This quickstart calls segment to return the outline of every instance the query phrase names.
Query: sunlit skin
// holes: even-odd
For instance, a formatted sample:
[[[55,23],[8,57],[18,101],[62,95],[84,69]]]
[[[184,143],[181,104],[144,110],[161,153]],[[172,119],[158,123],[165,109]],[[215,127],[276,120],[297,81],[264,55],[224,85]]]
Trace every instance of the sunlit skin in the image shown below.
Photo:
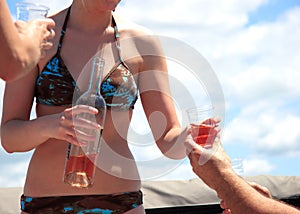
[[[52,40],[56,34],[53,30],[55,25],[54,21],[50,19],[44,19],[34,20],[29,22],[17,21],[14,24],[5,0],[0,0],[0,57],[1,61],[0,66],[0,78],[6,81],[12,81],[21,78],[33,69],[36,65],[40,58],[44,56],[44,52],[52,47]]]
[[[300,210],[271,198],[271,195],[268,189],[258,184],[246,181],[234,172],[231,166],[231,160],[222,147],[219,136],[216,138],[211,149],[206,149],[198,145],[190,139],[187,138],[185,144],[187,149],[187,153],[193,170],[210,188],[214,189],[221,200],[220,206],[224,209],[222,213],[225,214],[237,213],[250,214],[255,213],[259,214],[272,213],[277,214],[288,213],[290,214],[295,213],[300,213]]]
[[[108,194],[139,190],[141,186],[136,164],[127,143],[127,133],[132,115],[132,110],[123,112],[107,111],[103,134],[106,144],[102,145],[99,161],[102,165],[96,171],[94,186],[87,189],[72,188],[62,182],[66,154],[68,143],[77,144],[72,121],[73,116],[83,111],[96,114],[95,109],[81,106],[56,107],[37,104],[36,109],[37,119],[29,121],[30,111],[34,95],[35,81],[39,71],[36,69],[27,76],[17,81],[6,85],[3,109],[2,126],[2,144],[7,152],[23,152],[35,149],[28,170],[23,193],[28,196],[47,196],[97,194]],[[168,85],[166,61],[163,57],[147,56],[142,56],[137,45],[144,44],[151,48],[158,53],[161,53],[161,48],[157,41],[142,39],[137,40],[131,39],[122,49],[122,53],[131,72],[136,75],[138,74],[139,90],[143,92],[140,97],[145,113],[149,121],[156,142],[161,151],[170,158],[180,159],[186,156],[183,142],[178,143],[177,139],[182,132],[171,97]],[[103,0],[84,1],[80,0],[74,0],[73,2],[67,29],[62,48],[61,55],[72,76],[76,80],[80,77],[77,83],[83,92],[87,87],[87,80],[81,72],[85,65],[98,50],[101,44],[114,42],[114,30],[111,25],[111,10],[115,9],[119,1]],[[38,68],[43,68],[56,51],[60,33],[66,14],[67,10],[63,10],[52,17],[56,22],[54,46],[38,64]],[[118,25],[121,41],[130,38],[147,35],[145,31],[137,28],[133,29],[129,24],[118,17],[114,16]],[[118,60],[115,47],[106,49],[104,53],[105,63],[104,76],[108,71]],[[140,206],[126,213],[144,213],[144,208]],[[92,128],[100,128],[95,124],[81,121],[82,125]],[[159,117],[155,116],[157,112],[161,113]],[[149,91],[149,86],[156,90]],[[126,50],[130,47],[130,55]],[[158,71],[155,73],[146,71]],[[164,124],[163,130],[160,124]]]

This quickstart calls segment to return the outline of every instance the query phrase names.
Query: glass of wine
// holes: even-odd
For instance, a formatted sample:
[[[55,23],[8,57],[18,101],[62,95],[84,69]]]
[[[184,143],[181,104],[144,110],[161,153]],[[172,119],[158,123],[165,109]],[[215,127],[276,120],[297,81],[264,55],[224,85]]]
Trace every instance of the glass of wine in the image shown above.
[[[199,145],[205,148],[211,148],[217,134],[217,131],[214,129],[217,125],[215,120],[214,119],[215,116],[214,111],[214,107],[210,105],[208,106],[204,106],[200,107],[198,106],[187,109],[187,113],[189,121],[191,128],[191,134],[194,141],[195,142]]]

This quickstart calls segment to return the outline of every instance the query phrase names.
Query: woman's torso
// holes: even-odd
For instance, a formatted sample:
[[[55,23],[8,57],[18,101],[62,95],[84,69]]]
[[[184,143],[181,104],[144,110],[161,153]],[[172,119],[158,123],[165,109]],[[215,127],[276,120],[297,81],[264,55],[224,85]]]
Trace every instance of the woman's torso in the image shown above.
[[[65,195],[90,194],[106,194],[136,190],[140,189],[140,184],[139,177],[136,165],[127,143],[127,132],[132,114],[132,110],[128,109],[127,111],[120,111],[108,110],[104,127],[103,136],[106,143],[102,145],[99,158],[99,166],[96,170],[95,181],[93,187],[84,189],[73,188],[63,183],[63,175],[66,158],[68,143],[57,139],[50,139],[36,148],[31,159],[24,189],[24,194],[30,196]],[[96,52],[98,47],[94,45],[101,42],[100,36],[93,34],[88,37],[75,29],[67,28],[61,52],[61,56],[74,79],[78,81],[82,92],[87,88],[87,83],[81,84],[89,78],[81,78],[81,70]],[[61,30],[66,12],[65,10],[54,17],[57,24],[55,46],[43,61],[38,66],[42,69],[55,53],[59,42],[59,33]],[[50,106],[37,103],[36,109],[37,117],[46,115],[59,113],[69,106]],[[106,61],[104,76],[119,59],[115,46],[111,45],[104,54]],[[136,57],[126,61],[132,75],[137,74],[141,63],[141,57]],[[105,42],[109,42],[114,43],[113,28],[105,35]],[[121,38],[127,34],[120,30]],[[131,48],[135,48],[134,43]],[[123,48],[122,52],[127,52]]]
[[[50,139],[36,148],[29,165],[24,192],[25,195],[34,196],[57,195],[91,194],[106,194],[120,192],[132,191],[140,189],[139,177],[135,162],[126,142],[126,131],[128,128],[128,115],[123,112],[118,112],[117,116],[123,120],[123,124],[119,126],[117,131],[113,126],[109,110],[108,112],[103,133],[103,138],[105,142],[101,147],[95,175],[95,181],[92,188],[83,189],[73,188],[63,183],[63,175],[66,158],[68,143],[60,140]],[[44,106],[38,110],[40,112],[44,111],[49,112]]]

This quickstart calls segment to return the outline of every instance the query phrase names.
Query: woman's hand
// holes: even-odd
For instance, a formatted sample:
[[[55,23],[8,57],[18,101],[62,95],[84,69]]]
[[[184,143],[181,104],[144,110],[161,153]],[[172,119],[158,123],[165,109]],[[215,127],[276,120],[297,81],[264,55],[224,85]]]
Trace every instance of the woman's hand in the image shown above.
[[[67,141],[72,144],[77,145],[83,146],[85,145],[84,141],[89,141],[94,140],[95,136],[88,133],[88,130],[92,130],[101,129],[100,125],[93,121],[82,118],[77,116],[81,114],[86,114],[95,115],[99,112],[97,109],[89,106],[83,105],[78,105],[73,107],[65,109],[62,113],[46,116],[48,121],[47,122],[48,126],[46,135],[50,138],[55,138],[61,140]]]

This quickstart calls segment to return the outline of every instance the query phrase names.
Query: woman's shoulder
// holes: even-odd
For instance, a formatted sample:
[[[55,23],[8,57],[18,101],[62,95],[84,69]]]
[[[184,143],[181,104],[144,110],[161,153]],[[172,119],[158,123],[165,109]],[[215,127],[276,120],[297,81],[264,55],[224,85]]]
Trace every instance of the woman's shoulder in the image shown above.
[[[132,56],[148,56],[150,55],[159,56],[163,55],[163,52],[160,40],[160,37],[157,35],[152,31],[145,27],[130,21],[123,19],[119,16],[114,16],[119,32],[123,49],[127,49],[126,54],[132,54]],[[131,48],[123,48],[127,46]]]

